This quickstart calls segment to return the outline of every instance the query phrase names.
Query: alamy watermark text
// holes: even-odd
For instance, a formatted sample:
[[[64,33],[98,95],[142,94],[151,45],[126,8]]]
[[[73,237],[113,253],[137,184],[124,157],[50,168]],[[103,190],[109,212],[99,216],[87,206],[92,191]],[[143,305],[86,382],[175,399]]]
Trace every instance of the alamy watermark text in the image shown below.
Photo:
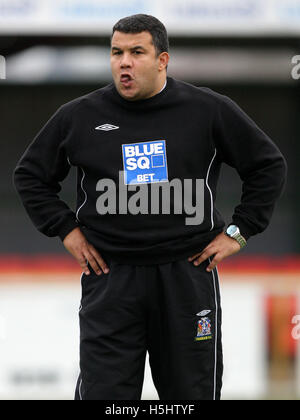
[[[0,79],[6,79],[6,62],[5,57],[4,57],[0,55]]]
[[[300,78],[300,55],[297,55],[292,58],[292,65],[294,65],[292,71],[292,78],[295,80],[299,80]]]

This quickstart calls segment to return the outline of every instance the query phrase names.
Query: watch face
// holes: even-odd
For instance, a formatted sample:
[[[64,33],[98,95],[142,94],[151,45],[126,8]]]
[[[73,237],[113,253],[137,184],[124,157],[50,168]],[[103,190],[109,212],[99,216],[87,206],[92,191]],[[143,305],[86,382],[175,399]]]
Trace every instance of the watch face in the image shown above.
[[[227,231],[228,235],[232,236],[233,235],[236,233],[238,228],[236,227],[238,226],[232,225],[228,227]]]

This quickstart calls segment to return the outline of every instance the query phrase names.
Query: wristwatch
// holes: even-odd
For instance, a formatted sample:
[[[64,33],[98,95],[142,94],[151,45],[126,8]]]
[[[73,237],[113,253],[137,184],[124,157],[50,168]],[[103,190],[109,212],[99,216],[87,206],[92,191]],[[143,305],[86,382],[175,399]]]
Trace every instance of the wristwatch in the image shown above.
[[[246,239],[241,235],[239,227],[235,225],[230,225],[225,232],[227,236],[231,237],[231,238],[236,240],[239,244],[242,249],[247,243]]]

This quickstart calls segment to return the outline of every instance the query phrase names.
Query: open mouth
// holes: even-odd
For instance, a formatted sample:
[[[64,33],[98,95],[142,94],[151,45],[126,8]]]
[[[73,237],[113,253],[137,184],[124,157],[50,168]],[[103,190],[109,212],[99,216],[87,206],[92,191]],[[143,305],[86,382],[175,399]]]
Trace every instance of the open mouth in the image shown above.
[[[130,74],[122,74],[120,78],[121,83],[126,87],[130,87],[132,85],[133,79]]]

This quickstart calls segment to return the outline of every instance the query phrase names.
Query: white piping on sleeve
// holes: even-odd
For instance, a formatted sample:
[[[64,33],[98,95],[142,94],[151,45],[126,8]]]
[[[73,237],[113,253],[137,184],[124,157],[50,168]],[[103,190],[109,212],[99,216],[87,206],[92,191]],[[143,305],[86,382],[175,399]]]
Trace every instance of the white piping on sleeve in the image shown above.
[[[206,179],[206,185],[208,189],[210,194],[211,206],[211,227],[210,231],[213,230],[214,225],[213,214],[213,197],[212,192],[209,186],[208,181],[209,176],[211,167],[214,160],[216,156],[217,150],[215,149],[214,155],[212,159],[208,168]]]
[[[87,194],[83,186],[83,182],[85,177],[85,173],[83,169],[83,168],[80,167],[81,171],[82,169],[83,175],[81,181],[81,188],[84,193],[85,197],[85,200],[84,201],[78,209],[76,213],[76,217],[78,221],[80,221],[79,216],[78,217],[79,213],[79,212],[86,203],[87,201]]]
[[[79,389],[79,397],[81,401],[83,400],[81,391],[82,385],[82,379],[80,380]]]

